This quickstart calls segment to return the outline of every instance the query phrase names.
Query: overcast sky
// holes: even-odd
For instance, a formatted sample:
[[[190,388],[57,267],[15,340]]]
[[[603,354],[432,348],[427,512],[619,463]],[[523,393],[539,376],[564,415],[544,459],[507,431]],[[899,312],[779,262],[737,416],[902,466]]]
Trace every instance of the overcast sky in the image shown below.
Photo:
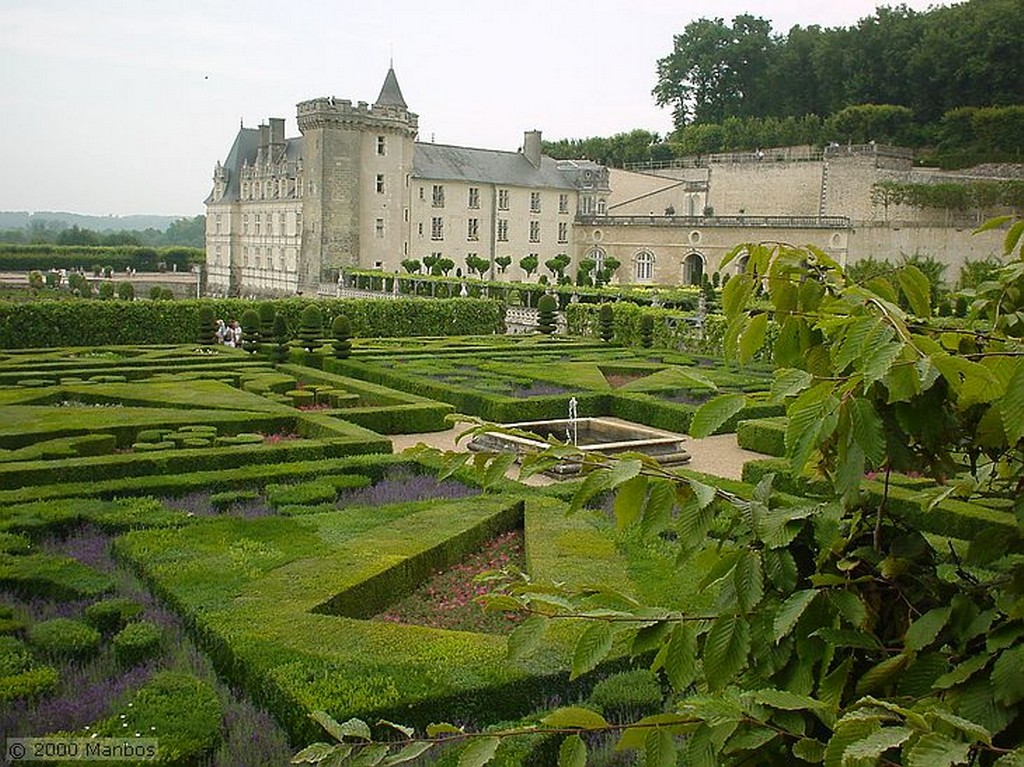
[[[295,103],[321,95],[374,102],[391,59],[409,108],[420,115],[420,140],[507,150],[518,149],[525,129],[540,129],[546,139],[600,137],[641,127],[663,134],[671,130],[670,111],[657,108],[650,94],[656,79],[656,61],[671,51],[672,37],[694,19],[750,14],[771,20],[774,32],[784,35],[793,25],[850,26],[875,11],[875,0],[719,0],[713,4],[677,0],[495,0],[480,2],[449,0],[229,0],[0,0],[0,145],[5,149],[0,168],[0,210],[59,210],[100,215],[141,213],[192,216],[202,213],[215,161],[225,159],[241,120],[251,128],[271,116],[287,118],[287,136],[296,136]],[[933,2],[907,0],[907,6],[925,11]]]

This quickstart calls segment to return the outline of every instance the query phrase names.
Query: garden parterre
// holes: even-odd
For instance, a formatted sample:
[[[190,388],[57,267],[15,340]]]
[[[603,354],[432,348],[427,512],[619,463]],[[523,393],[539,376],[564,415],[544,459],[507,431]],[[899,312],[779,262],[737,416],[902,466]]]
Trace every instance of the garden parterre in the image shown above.
[[[582,694],[591,679],[569,684],[570,654],[579,629],[567,621],[550,629],[540,653],[508,663],[506,636],[371,620],[386,607],[497,535],[522,528],[526,569],[531,577],[578,584],[608,583],[650,604],[700,607],[697,573],[676,573],[671,539],[655,544],[616,530],[600,507],[566,517],[566,488],[538,492],[504,480],[484,494],[473,475],[460,473],[454,486],[442,488],[433,480],[414,490],[436,467],[391,454],[387,433],[440,430],[452,409],[500,420],[563,416],[569,396],[577,396],[584,414],[617,416],[684,431],[697,400],[715,391],[760,391],[768,388],[768,371],[739,371],[672,352],[634,352],[599,344],[555,340],[460,339],[422,343],[360,342],[350,361],[322,358],[318,367],[272,363],[240,351],[186,347],[81,349],[7,354],[0,365],[0,603],[0,633],[5,634],[0,685],[24,711],[60,695],[73,673],[31,642],[31,627],[52,619],[84,620],[91,607],[124,593],[124,578],[137,576],[165,603],[229,682],[271,712],[297,746],[320,736],[308,712],[323,708],[337,718],[383,716],[414,724],[452,718],[476,726],[521,716],[555,691],[563,701]],[[106,727],[133,696],[181,695],[213,712],[210,696],[190,682],[160,677],[159,693],[142,692],[154,674],[122,671],[127,682],[74,726]],[[231,737],[190,722],[205,753]],[[112,540],[119,568],[99,567],[92,551]],[[144,645],[146,630],[135,630],[121,645]],[[161,614],[150,596],[141,620]],[[76,542],[63,548],[42,542],[55,538]],[[768,405],[739,415],[775,414]],[[83,524],[100,533],[82,537]],[[101,646],[116,646],[107,632]]]

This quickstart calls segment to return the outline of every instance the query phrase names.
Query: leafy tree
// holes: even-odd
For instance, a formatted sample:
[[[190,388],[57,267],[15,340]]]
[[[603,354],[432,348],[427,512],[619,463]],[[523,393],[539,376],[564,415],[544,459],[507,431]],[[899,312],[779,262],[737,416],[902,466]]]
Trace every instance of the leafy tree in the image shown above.
[[[405,259],[400,263],[407,273],[412,274],[416,274],[420,272],[421,268],[421,262],[416,259]]]
[[[117,288],[117,294],[120,299],[129,301],[134,300],[135,294],[135,289],[132,283],[127,281],[118,283]]]
[[[512,262],[512,257],[507,255],[503,256],[495,257],[494,262],[498,268],[500,273],[504,274]]]
[[[544,264],[550,273],[553,279],[560,282],[564,277],[565,270],[571,262],[571,257],[566,254],[562,253],[550,259],[546,260]]]
[[[465,260],[469,274],[478,273],[482,279],[489,270],[491,266],[490,260],[485,258],[480,257],[473,254],[468,254]]]
[[[528,279],[538,268],[539,264],[539,258],[535,255],[531,254],[519,260],[519,265],[524,271]]]

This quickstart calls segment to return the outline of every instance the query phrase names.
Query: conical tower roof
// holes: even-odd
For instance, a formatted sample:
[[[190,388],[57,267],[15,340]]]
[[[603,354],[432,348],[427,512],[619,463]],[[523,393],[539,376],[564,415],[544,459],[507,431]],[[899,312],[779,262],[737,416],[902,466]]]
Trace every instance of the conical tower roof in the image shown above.
[[[382,88],[374,106],[393,106],[407,109],[407,105],[405,101],[398,83],[393,67],[390,66]]]

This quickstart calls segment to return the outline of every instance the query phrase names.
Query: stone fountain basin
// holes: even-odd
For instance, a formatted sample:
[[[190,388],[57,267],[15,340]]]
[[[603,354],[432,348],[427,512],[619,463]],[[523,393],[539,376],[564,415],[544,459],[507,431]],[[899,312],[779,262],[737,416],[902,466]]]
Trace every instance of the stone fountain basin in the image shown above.
[[[571,442],[574,428],[576,436],[576,445],[582,453],[593,452],[611,455],[629,452],[636,452],[649,455],[663,465],[681,464],[690,461],[690,454],[683,448],[684,436],[615,418],[602,417],[598,418],[581,418],[573,422],[568,419],[559,419],[505,424],[502,426],[528,432],[534,437],[485,432],[473,438],[468,446],[469,451],[516,452],[520,454],[540,451],[550,446],[549,437],[561,442]],[[563,475],[579,473],[579,462],[570,460],[556,465],[549,473]]]

